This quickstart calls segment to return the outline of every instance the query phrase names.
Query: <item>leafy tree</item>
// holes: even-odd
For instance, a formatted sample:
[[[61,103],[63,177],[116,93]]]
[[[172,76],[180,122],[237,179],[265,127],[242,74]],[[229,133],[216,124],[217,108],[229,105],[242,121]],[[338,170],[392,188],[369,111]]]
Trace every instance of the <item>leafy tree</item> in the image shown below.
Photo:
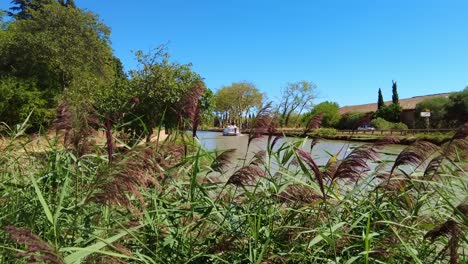
[[[134,117],[139,117],[144,125],[131,128],[134,133],[145,133],[148,141],[152,136],[154,128],[164,125],[167,132],[180,126],[182,109],[180,104],[184,101],[186,94],[197,98],[193,101],[199,100],[202,93],[195,95],[192,93],[194,89],[199,89],[199,85],[195,85],[202,79],[199,75],[192,71],[191,64],[182,64],[170,62],[170,56],[167,52],[165,47],[161,46],[155,50],[146,54],[140,51],[136,52],[136,56],[140,66],[139,69],[130,72],[134,93],[134,97],[139,101],[133,111]]]
[[[306,120],[310,120],[310,118],[318,115],[322,115],[322,127],[336,127],[340,119],[339,106],[336,102],[332,102],[326,101],[314,106],[314,107],[312,111],[307,115],[310,117],[306,118]]]
[[[399,105],[399,98],[397,89],[397,85],[396,81],[392,81],[392,103],[395,105]]]
[[[355,112],[351,112],[342,115],[337,125],[338,129],[356,129],[360,124],[362,120],[366,117],[366,113]]]
[[[214,117],[213,110],[214,112],[214,94],[212,90],[207,88],[203,94],[201,99],[200,102],[201,116],[202,120],[202,124],[209,125],[207,126],[211,126],[213,125]]]
[[[9,125],[18,124],[27,118],[31,114],[29,121],[33,126],[36,129],[45,122],[50,120],[54,113],[54,111],[50,109],[50,105],[44,97],[42,92],[38,89],[37,84],[33,81],[26,81],[11,77],[0,79],[0,122],[4,122]]]
[[[377,104],[378,108],[377,108],[378,110],[385,106],[385,105],[382,93],[381,88],[379,88],[378,95],[378,102]]]
[[[14,78],[26,83],[34,83],[34,89],[30,86],[32,92],[38,91],[37,96],[46,103],[40,105],[49,109],[56,107],[59,95],[65,90],[88,85],[93,82],[93,87],[108,87],[112,83],[116,76],[114,64],[116,60],[112,54],[109,38],[110,31],[104,24],[100,23],[98,17],[94,14],[80,9],[68,8],[59,3],[53,1],[49,4],[43,4],[39,10],[30,9],[31,19],[14,20],[8,27],[6,31],[2,31],[0,35],[0,80]],[[2,116],[2,119],[8,119],[11,124],[23,121]],[[36,106],[36,111],[46,111],[46,109],[40,109]],[[21,115],[15,114],[13,116],[19,117]]]
[[[288,126],[290,120],[291,114],[295,112],[301,114],[305,110],[309,110],[312,106],[313,100],[315,96],[316,85],[311,82],[303,81],[299,81],[301,82],[289,83],[282,90],[282,96],[281,101],[278,108],[280,115],[281,119],[280,124],[282,126]]]
[[[375,118],[377,119],[373,119],[370,123],[372,126],[379,130],[386,130],[395,129],[402,130],[406,130],[409,128],[403,123],[395,123],[384,120],[386,119],[380,118]]]
[[[455,127],[460,126],[467,122],[468,122],[468,86],[463,91],[453,94],[449,96],[449,102],[446,108],[447,114],[447,119],[450,123],[450,125]]]
[[[76,8],[74,0],[67,0],[69,1],[61,0],[56,1],[52,0],[14,0],[10,2],[14,6],[9,9],[11,10],[8,14],[16,19],[29,19],[33,17],[32,11],[36,11],[41,9],[45,5],[53,3],[57,3],[65,7],[69,7]]]
[[[263,95],[252,83],[244,82],[237,83],[233,83],[229,86],[225,86],[217,91],[214,98],[215,106],[215,111],[219,117],[224,122],[235,122],[238,124],[242,124],[244,120],[251,114],[254,109],[262,106]]]
[[[3,41],[0,45],[1,49],[0,69],[2,73],[8,73],[21,78],[37,78],[41,85],[60,90],[67,88],[76,80],[91,79],[107,83],[115,77],[113,64],[114,60],[110,46],[109,36],[110,32],[109,28],[100,22],[95,14],[78,9],[66,8],[55,2],[51,4],[43,5],[40,11],[30,11],[35,16],[31,19],[15,21],[11,24]]]
[[[420,113],[428,111],[431,112],[430,123],[431,128],[443,128],[447,125],[446,118],[447,113],[446,109],[449,103],[449,99],[445,97],[438,97],[426,99],[422,101],[416,105],[415,113],[416,117],[416,126],[420,128],[426,128],[425,122],[425,118],[420,117]]]
[[[392,104],[391,104],[387,106],[384,105],[379,108],[378,109],[375,114],[375,118],[380,118],[379,117],[391,122],[400,122],[400,118],[402,110],[402,109],[399,103],[399,100],[397,88],[397,83],[394,81],[392,81]]]

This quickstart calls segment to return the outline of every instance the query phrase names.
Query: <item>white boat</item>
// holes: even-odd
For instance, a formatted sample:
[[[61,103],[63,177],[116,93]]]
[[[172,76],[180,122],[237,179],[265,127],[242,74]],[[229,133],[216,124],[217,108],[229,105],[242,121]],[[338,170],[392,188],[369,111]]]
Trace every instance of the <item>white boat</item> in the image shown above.
[[[240,134],[240,132],[238,128],[234,126],[235,127],[231,126],[227,126],[229,127],[224,128],[223,132],[223,136],[236,136]]]

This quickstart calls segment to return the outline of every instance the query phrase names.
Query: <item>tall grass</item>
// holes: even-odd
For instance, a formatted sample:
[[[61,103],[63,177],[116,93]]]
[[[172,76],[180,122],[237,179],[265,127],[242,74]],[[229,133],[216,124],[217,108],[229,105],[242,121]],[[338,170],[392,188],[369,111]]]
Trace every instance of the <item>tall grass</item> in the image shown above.
[[[457,134],[454,140],[439,148],[420,142],[403,151],[393,162],[378,156],[383,142],[358,148],[343,160],[331,159],[327,165],[320,167],[314,162],[305,139],[280,144],[276,139],[270,140],[265,152],[257,155],[235,171],[230,169],[232,151],[212,152],[203,149],[196,139],[174,140],[162,144],[141,146],[114,153],[114,161],[109,163],[105,146],[82,155],[61,145],[59,140],[47,140],[41,151],[29,151],[26,138],[18,138],[19,129],[10,131],[11,135],[0,145],[0,263],[44,262],[49,263],[449,263],[466,263],[468,259],[468,176],[466,172],[467,148],[466,134]]]

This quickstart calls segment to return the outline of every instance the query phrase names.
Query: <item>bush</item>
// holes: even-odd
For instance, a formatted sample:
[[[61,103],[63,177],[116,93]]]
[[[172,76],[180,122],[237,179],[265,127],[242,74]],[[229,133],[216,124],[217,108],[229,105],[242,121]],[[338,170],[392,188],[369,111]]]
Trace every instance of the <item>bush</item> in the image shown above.
[[[314,136],[315,135],[322,136],[332,136],[337,134],[337,130],[333,128],[320,128],[313,131]]]
[[[387,130],[394,129],[403,130],[407,130],[408,128],[406,124],[402,123],[401,122],[397,123],[390,122],[382,118],[376,118],[371,121],[371,125],[375,127],[376,129],[381,130]]]
[[[366,114],[358,112],[352,112],[342,115],[338,123],[337,128],[340,129],[356,129],[362,119],[364,118]]]
[[[392,127],[393,129],[404,130],[408,130],[408,126],[405,124],[401,122],[397,123],[393,123],[393,127]]]

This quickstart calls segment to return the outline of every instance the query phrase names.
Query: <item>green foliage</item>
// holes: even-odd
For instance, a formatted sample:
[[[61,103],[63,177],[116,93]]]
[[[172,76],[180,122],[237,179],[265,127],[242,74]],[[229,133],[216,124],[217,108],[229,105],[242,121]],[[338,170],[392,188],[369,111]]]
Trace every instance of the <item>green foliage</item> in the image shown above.
[[[181,105],[186,96],[190,96],[192,90],[197,82],[201,81],[201,77],[191,69],[192,64],[180,64],[175,62],[171,62],[169,54],[164,46],[160,46],[159,48],[146,54],[140,51],[136,51],[136,57],[139,63],[139,69],[130,72],[133,97],[139,101],[132,111],[132,116],[127,116],[132,119],[138,118],[143,122],[135,123],[135,127],[132,128],[133,133],[141,134],[145,133],[149,139],[152,134],[154,128],[164,125],[166,129],[174,129],[181,125],[180,114],[184,106]],[[195,98],[196,101],[201,98]]]
[[[290,123],[291,116],[295,113],[299,115],[303,113],[304,110],[307,111],[312,107],[315,96],[317,86],[314,83],[305,81],[298,81],[300,82],[289,83],[282,90],[282,95],[281,101],[278,107],[278,111],[280,115],[280,126],[288,127]]]
[[[397,105],[399,105],[399,98],[397,89],[397,85],[396,81],[392,81],[392,104]]]
[[[33,2],[41,7],[25,9],[30,17],[14,21],[8,26],[7,30],[0,33],[0,79],[4,85],[8,82],[29,84],[20,86],[23,88],[16,92],[16,96],[24,97],[18,104],[32,104],[20,110],[10,110],[3,115],[1,121],[6,120],[9,126],[21,120],[26,110],[35,108],[37,113],[31,118],[35,122],[48,121],[52,109],[56,107],[63,91],[68,90],[69,94],[78,94],[82,91],[82,87],[92,87],[84,97],[84,101],[88,101],[88,106],[96,100],[92,97],[96,88],[103,89],[112,84],[117,76],[118,62],[112,54],[109,38],[110,29],[99,21],[98,16],[88,11],[66,7],[66,3],[49,2]],[[76,101],[81,97],[73,98],[67,97],[71,101]]]
[[[359,125],[361,121],[366,115],[365,113],[355,112],[351,112],[342,115],[337,125],[337,128],[342,129],[356,129]]]
[[[416,126],[419,128],[426,128],[426,122],[425,118],[421,117],[420,114],[422,112],[431,112],[430,123],[430,128],[444,128],[448,126],[446,121],[447,115],[447,108],[449,101],[449,99],[445,97],[438,97],[426,99],[416,105],[415,113],[416,117]]]
[[[374,127],[379,130],[388,130],[392,129],[403,130],[407,130],[408,128],[406,124],[400,122],[398,123],[389,122],[382,118],[376,118],[372,120],[370,124]]]
[[[110,45],[109,37],[110,31],[108,27],[99,22],[97,15],[80,9],[66,8],[58,4],[49,4],[44,6],[38,11],[30,11],[35,15],[32,19],[20,20],[14,22],[9,26],[5,36],[0,44],[0,69],[2,73],[8,73],[21,78],[36,78],[41,86],[56,94],[64,89],[69,87],[75,82],[85,79],[105,83],[111,81],[115,77],[113,63],[114,59]]]
[[[320,128],[313,130],[312,134],[318,136],[333,136],[337,134],[337,130],[333,128]]]
[[[379,88],[378,95],[377,109],[380,110],[383,106],[384,108],[385,104],[382,93],[381,88]]]
[[[69,7],[76,8],[74,0],[57,0],[59,1],[53,0],[14,0],[10,2],[15,6],[10,8],[11,12],[8,14],[18,20],[25,19],[30,19],[34,16],[32,11],[36,11],[42,9],[44,5],[55,3],[62,5],[64,7]]]
[[[321,127],[328,127],[328,128],[337,126],[340,120],[339,106],[336,102],[332,102],[327,101],[317,104],[308,115],[308,118],[321,114],[323,114],[322,119]]]
[[[391,104],[390,105],[382,107],[382,108],[376,111],[374,116],[378,118],[382,118],[388,121],[393,122],[399,122],[400,120],[402,109],[401,105]]]
[[[30,113],[32,113],[29,120],[34,129],[38,129],[41,124],[48,123],[51,119],[55,111],[44,93],[37,87],[37,83],[33,81],[25,81],[12,77],[8,77],[6,78],[0,79],[0,121],[10,125],[15,125],[24,121]]]
[[[443,146],[440,150],[428,144],[413,145],[399,154],[397,163],[394,156],[376,152],[382,145],[356,147],[346,159],[334,152],[326,165],[319,168],[309,152],[310,140],[278,141],[275,149],[267,143],[265,157],[258,155],[242,169],[224,167],[233,151],[211,152],[195,145],[184,146],[196,150],[183,157],[178,154],[182,147],[173,142],[160,147],[142,146],[118,154],[119,158],[111,164],[98,153],[77,157],[54,140],[46,141],[43,149],[33,154],[17,150],[28,142],[10,141],[1,145],[0,168],[0,185],[2,192],[0,207],[0,226],[6,228],[0,234],[0,263],[27,262],[31,260],[60,263],[332,263],[339,259],[341,263],[449,263],[450,259],[467,260],[467,199],[468,177],[461,167],[466,161],[460,156],[466,149],[456,149],[457,155],[443,156],[436,170],[426,164],[426,158],[438,157],[457,144]],[[390,167],[395,167],[393,174],[383,179]],[[342,149],[347,150],[349,145],[345,142]]]
[[[463,91],[453,94],[449,96],[449,102],[446,109],[447,113],[447,119],[453,127],[462,126],[465,122],[468,122],[468,87],[463,90]]]
[[[262,107],[263,98],[263,94],[256,88],[254,84],[246,82],[241,82],[237,83],[233,83],[229,86],[224,86],[215,93],[214,99],[215,111],[220,119],[225,123],[230,121],[240,124],[257,108]]]

